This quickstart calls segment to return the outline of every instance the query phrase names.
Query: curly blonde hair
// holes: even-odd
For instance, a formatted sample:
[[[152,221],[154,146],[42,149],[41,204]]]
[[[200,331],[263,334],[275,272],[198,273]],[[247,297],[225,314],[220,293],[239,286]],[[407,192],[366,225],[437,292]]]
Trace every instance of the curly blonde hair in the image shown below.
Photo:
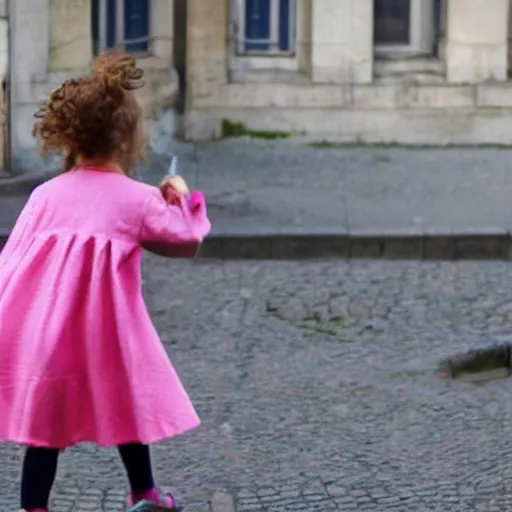
[[[122,52],[110,50],[102,53],[93,63],[91,75],[66,81],[52,93],[35,115],[37,119],[33,129],[33,135],[37,140],[41,154],[46,157],[51,153],[60,154],[64,160],[64,171],[72,170],[78,156],[88,160],[115,159],[122,165],[124,171],[129,174],[138,160],[144,157],[146,146],[141,124],[142,120],[141,109],[134,96],[133,91],[143,86],[143,71],[137,67],[134,58]]]

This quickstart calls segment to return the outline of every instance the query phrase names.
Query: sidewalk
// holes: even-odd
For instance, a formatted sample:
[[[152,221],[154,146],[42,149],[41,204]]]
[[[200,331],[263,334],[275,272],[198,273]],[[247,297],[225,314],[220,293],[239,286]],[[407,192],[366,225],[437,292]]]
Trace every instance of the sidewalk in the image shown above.
[[[512,190],[512,150],[481,148],[446,149],[383,147],[330,147],[294,142],[269,142],[232,139],[199,145],[176,144],[175,151],[180,156],[180,169],[192,186],[202,189],[207,195],[214,230],[202,254],[214,257],[294,258],[331,256],[372,258],[376,257],[425,259],[508,258],[512,220],[509,196]],[[9,228],[22,201],[18,198],[1,198],[0,227]],[[157,183],[168,165],[168,156],[153,156],[151,168],[140,175],[145,182]]]
[[[190,182],[206,192],[214,227],[212,236],[204,251],[205,255],[232,257],[291,258],[332,256],[440,259],[509,258],[509,232],[512,226],[509,196],[512,189],[512,151],[503,149],[411,149],[395,147],[330,148],[287,142],[246,141],[233,139],[196,146],[193,155],[184,153],[183,168]]]

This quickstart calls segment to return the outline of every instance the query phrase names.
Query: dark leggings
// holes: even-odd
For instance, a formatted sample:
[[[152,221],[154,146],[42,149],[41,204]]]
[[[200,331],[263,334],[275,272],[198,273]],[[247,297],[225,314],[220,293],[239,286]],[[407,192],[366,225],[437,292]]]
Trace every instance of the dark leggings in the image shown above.
[[[50,494],[56,475],[59,454],[59,450],[42,448],[29,447],[26,452],[23,464],[21,490],[21,508],[27,510],[42,508],[47,508]],[[149,447],[145,445],[136,443],[118,446],[118,450],[126,471],[130,485],[131,493],[138,494],[150,490],[154,486]]]

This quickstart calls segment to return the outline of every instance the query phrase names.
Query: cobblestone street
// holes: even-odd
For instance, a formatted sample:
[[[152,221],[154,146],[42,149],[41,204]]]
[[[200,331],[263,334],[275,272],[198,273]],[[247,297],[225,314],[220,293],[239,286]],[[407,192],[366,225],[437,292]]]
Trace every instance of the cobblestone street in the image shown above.
[[[330,262],[304,263],[171,262],[149,256],[145,262],[146,292],[159,332],[203,419],[203,426],[191,434],[153,447],[159,482],[172,487],[190,512],[207,512],[212,494],[222,489],[234,498],[238,512],[327,511],[472,511],[501,512],[512,509],[512,379],[477,384],[440,379],[435,372],[438,361],[446,356],[507,338],[512,326],[512,267],[506,263]],[[52,512],[121,511],[126,493],[124,475],[115,452],[82,445],[62,455]],[[1,447],[0,510],[16,510],[21,449]]]

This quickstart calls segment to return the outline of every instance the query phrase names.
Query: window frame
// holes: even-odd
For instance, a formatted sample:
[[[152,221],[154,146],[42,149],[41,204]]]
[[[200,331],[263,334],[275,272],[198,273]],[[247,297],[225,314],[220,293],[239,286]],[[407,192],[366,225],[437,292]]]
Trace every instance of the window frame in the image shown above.
[[[268,51],[246,51],[245,26],[246,0],[231,0],[231,65],[233,71],[267,70],[272,69],[291,71],[299,71],[299,62],[298,58],[299,48],[298,44],[300,21],[300,0],[290,0],[289,17],[289,51],[283,51],[278,48],[273,52],[271,47]],[[270,41],[279,42],[279,0],[271,0],[271,20]]]
[[[150,0],[149,13],[148,41],[149,45],[148,51],[141,54],[134,52],[132,55],[140,60],[141,65],[147,63],[149,67],[164,68],[173,62],[174,17],[173,0]],[[93,52],[96,56],[101,50],[101,46],[108,47],[106,35],[107,33],[107,19],[105,6],[108,4],[106,0],[99,0],[96,23],[98,32],[98,36],[92,40],[93,48]],[[91,17],[94,13],[91,1]],[[104,12],[102,17],[101,9],[103,5]],[[101,36],[103,33],[103,41]]]
[[[374,44],[374,52],[377,57],[382,57],[397,56],[401,57],[424,56],[432,56],[435,51],[434,45],[435,39],[434,6],[435,0],[410,0],[411,4],[409,24],[410,28],[410,42],[407,44]]]
[[[126,28],[125,17],[125,0],[114,0],[115,6],[115,37],[114,46],[119,47],[128,52],[136,57],[144,57],[150,56],[154,53],[152,49],[154,37],[152,31],[154,15],[152,2],[148,0],[148,28],[146,36],[138,38],[131,38],[125,39]],[[98,30],[97,47],[94,52],[98,53],[112,46],[108,43],[109,36],[108,5],[108,0],[97,0],[97,13],[98,18],[97,23]],[[126,48],[131,44],[136,44],[138,43],[147,43],[147,49],[142,51],[131,51]]]

